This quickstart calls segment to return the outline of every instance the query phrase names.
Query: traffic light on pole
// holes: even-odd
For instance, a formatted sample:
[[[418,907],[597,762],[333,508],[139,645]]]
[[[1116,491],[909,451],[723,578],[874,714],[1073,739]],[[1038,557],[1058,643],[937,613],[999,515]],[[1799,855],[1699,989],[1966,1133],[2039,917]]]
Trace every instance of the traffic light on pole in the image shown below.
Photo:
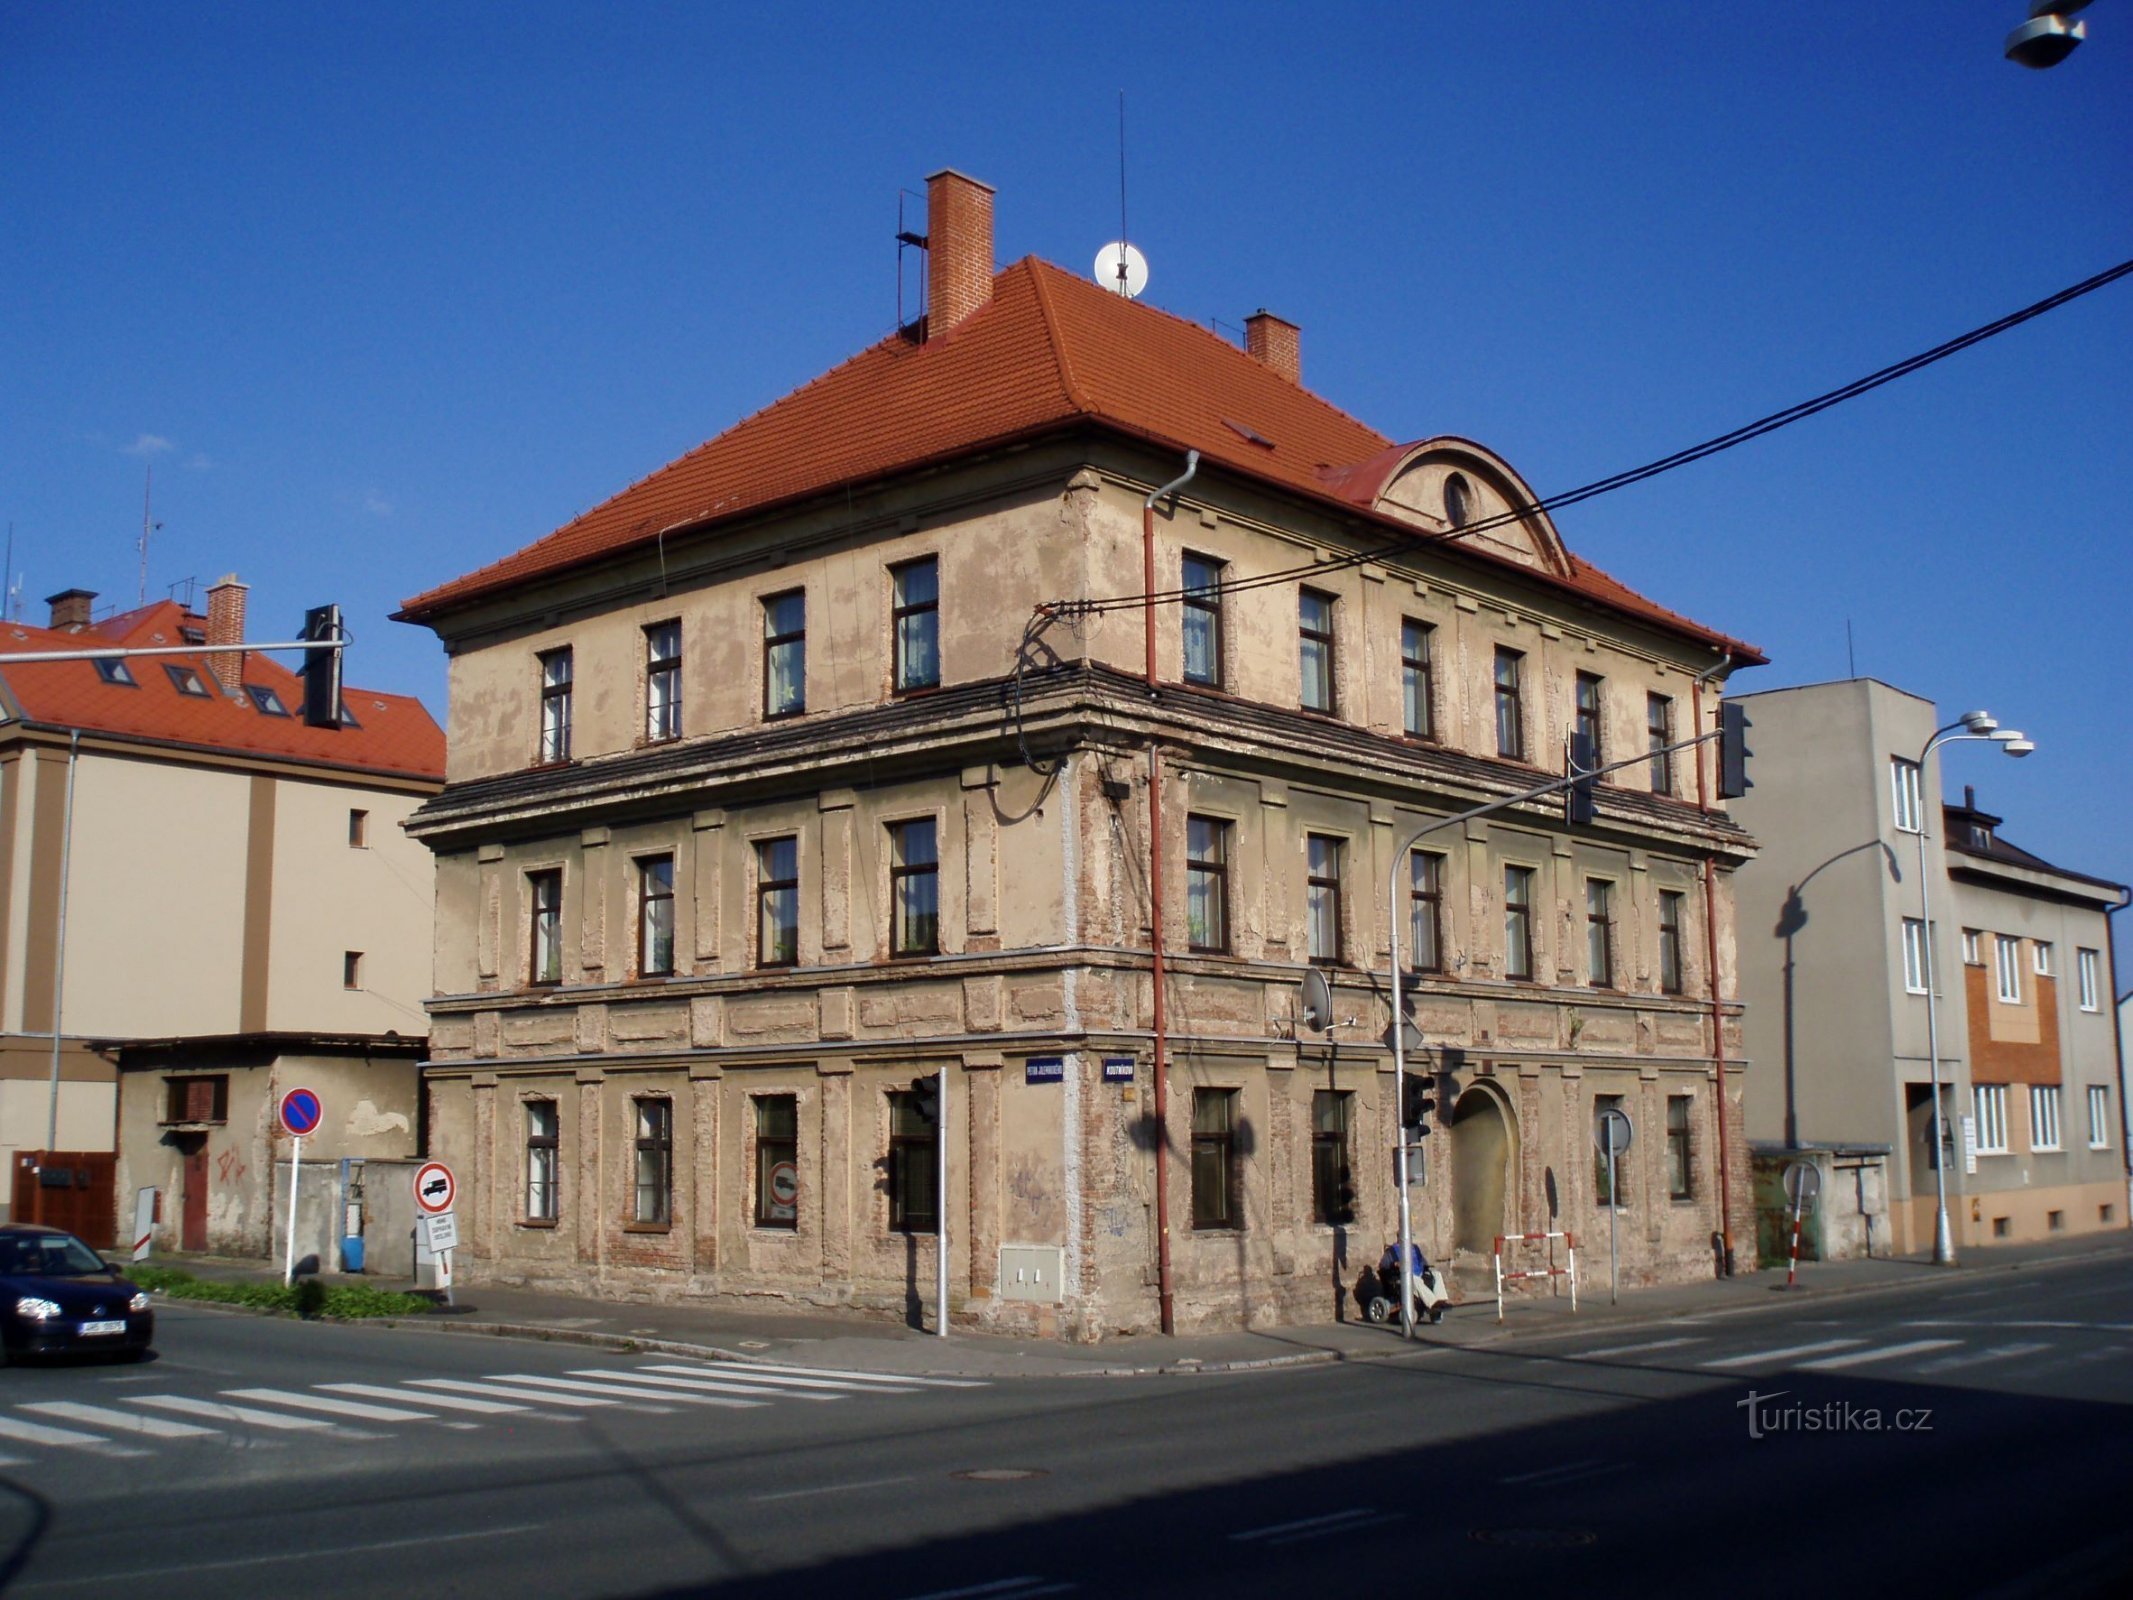
[[[940,1077],[938,1073],[915,1078],[911,1084],[914,1108],[919,1117],[929,1125],[938,1126],[939,1118],[939,1101]]]
[[[343,638],[340,606],[331,604],[307,609],[300,638],[305,641],[335,641],[336,648],[307,650],[301,670],[304,681],[303,720],[308,727],[338,728],[341,724],[342,682],[342,650],[337,643]]]
[[[1401,1122],[1405,1135],[1405,1142],[1414,1143],[1430,1133],[1429,1123],[1437,1104],[1433,1077],[1425,1074],[1408,1073],[1403,1078],[1401,1098]]]
[[[1569,737],[1567,756],[1568,775],[1572,781],[1564,791],[1564,817],[1567,826],[1589,825],[1596,819],[1595,770],[1600,762],[1591,735],[1582,731],[1573,731]]]
[[[1720,707],[1720,732],[1719,793],[1722,799],[1741,798],[1754,785],[1747,775],[1747,763],[1752,753],[1746,745],[1746,735],[1751,724],[1744,707],[1738,702],[1726,701]]]

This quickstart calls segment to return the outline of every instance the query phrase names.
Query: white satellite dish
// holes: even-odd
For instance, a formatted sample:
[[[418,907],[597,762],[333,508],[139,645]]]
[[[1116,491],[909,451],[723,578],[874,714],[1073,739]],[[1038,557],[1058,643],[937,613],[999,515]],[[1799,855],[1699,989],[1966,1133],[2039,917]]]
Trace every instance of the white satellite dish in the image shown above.
[[[1114,241],[1103,246],[1094,262],[1093,275],[1100,285],[1129,299],[1136,299],[1144,292],[1148,279],[1148,267],[1145,257],[1137,248],[1124,241]]]

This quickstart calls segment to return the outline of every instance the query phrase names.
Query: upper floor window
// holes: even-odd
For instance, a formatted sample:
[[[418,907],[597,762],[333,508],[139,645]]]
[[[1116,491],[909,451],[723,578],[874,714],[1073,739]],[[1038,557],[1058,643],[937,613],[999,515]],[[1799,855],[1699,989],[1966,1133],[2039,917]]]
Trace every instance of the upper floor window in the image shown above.
[[[212,697],[198,671],[191,666],[165,663],[165,671],[177,692],[190,697],[207,698]]]
[[[1305,588],[1299,592],[1299,637],[1300,703],[1306,709],[1331,713],[1335,708],[1335,677],[1334,597]]]
[[[1593,767],[1604,765],[1602,698],[1604,680],[1597,675],[1580,671],[1575,676],[1574,733],[1583,739]]]
[[[1981,932],[1976,929],[1966,928],[1961,931],[1961,957],[1966,965],[1983,966],[1983,959],[1981,949]]]
[[[1998,998],[2004,1003],[2019,1004],[2021,1000],[2021,980],[2019,958],[2019,939],[2006,936],[1995,936],[1995,946]]]
[[[2077,975],[2080,1010],[2094,1013],[2100,1009],[2100,953],[2094,949],[2082,948],[2077,950]]]
[[[2039,940],[2033,942],[2033,963],[2036,974],[2040,976],[2051,976],[2055,975],[2054,956],[2054,948],[2051,942]]]
[[[929,557],[892,568],[893,607],[892,618],[894,667],[893,684],[898,693],[934,687],[940,683],[938,558]]]
[[[1187,893],[1188,945],[1191,950],[1221,953],[1229,950],[1228,921],[1228,850],[1231,825],[1227,821],[1199,816],[1187,817]]]
[[[799,880],[796,836],[758,841],[756,849],[758,929],[757,964],[763,967],[789,966],[798,962]]]
[[[671,853],[639,858],[638,955],[638,974],[646,977],[671,975],[674,971],[675,917],[674,858]]]
[[[1220,685],[1223,651],[1220,583],[1223,566],[1209,558],[1188,554],[1183,557],[1181,572],[1183,677],[1187,683],[1209,686]]]
[[[1652,793],[1672,795],[1674,789],[1673,756],[1668,748],[1673,742],[1673,700],[1666,696],[1650,692],[1647,696],[1647,732],[1648,748],[1651,752],[1650,783]]]
[[[1586,881],[1588,984],[1595,987],[1612,987],[1614,980],[1611,898],[1613,885],[1608,880],[1593,878]]]
[[[646,628],[646,738],[651,741],[671,740],[681,735],[682,632],[679,620],[670,620]]]
[[[1445,479],[1443,494],[1445,519],[1449,527],[1455,530],[1465,527],[1471,518],[1473,499],[1471,487],[1462,474],[1454,472]]]
[[[1898,831],[1916,833],[1922,830],[1923,811],[1920,767],[1918,763],[1900,758],[1891,758],[1892,805],[1895,827]]]
[[[243,689],[260,714],[285,718],[289,714],[277,692],[267,685],[246,684]]]
[[[1683,934],[1682,919],[1685,897],[1682,892],[1662,890],[1659,894],[1659,980],[1661,993],[1680,994],[1684,988]]]
[[[125,660],[117,657],[96,659],[94,664],[99,677],[104,683],[122,686],[138,686]]]
[[[1411,969],[1418,972],[1441,972],[1444,966],[1442,921],[1444,856],[1416,849],[1410,856],[1410,917]]]
[[[1521,687],[1523,653],[1504,647],[1497,647],[1494,657],[1494,697],[1497,747],[1501,756],[1518,760],[1525,759]]]
[[[1927,993],[1929,961],[1926,924],[1920,919],[1904,918],[1902,924],[1902,951],[1905,987],[1908,993],[1921,994]]]
[[[343,958],[343,988],[349,990],[360,990],[363,986],[362,972],[363,952],[357,951],[345,951]]]
[[[1307,837],[1307,951],[1310,962],[1333,965],[1342,959],[1341,873],[1343,840],[1313,833]]]
[[[1505,937],[1505,977],[1529,980],[1534,976],[1535,958],[1532,930],[1534,868],[1508,864],[1504,870]]]
[[[767,598],[763,601],[764,641],[764,714],[768,719],[801,714],[805,709],[805,593],[797,590]]]
[[[1433,627],[1413,619],[1403,619],[1401,648],[1402,660],[1403,728],[1410,737],[1434,738],[1433,693]]]
[[[545,653],[539,657],[541,676],[539,759],[545,763],[570,760],[573,686],[573,651],[566,647]]]
[[[350,809],[348,813],[348,846],[353,849],[367,848],[367,826],[369,811],[362,809]]]
[[[923,818],[890,824],[891,856],[890,883],[891,913],[891,954],[897,956],[933,955],[939,951],[938,862],[935,819]]]
[[[165,1079],[166,1095],[164,1123],[222,1123],[227,1121],[228,1074]]]
[[[562,875],[556,868],[528,873],[527,878],[529,902],[529,981],[535,984],[556,984],[561,980],[561,921]]]

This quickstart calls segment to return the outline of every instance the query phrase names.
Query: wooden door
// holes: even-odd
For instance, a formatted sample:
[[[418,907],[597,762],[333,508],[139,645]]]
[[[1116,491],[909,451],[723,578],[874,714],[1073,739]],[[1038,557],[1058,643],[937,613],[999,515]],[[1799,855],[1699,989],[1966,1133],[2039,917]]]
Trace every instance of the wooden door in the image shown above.
[[[180,1249],[191,1252],[204,1252],[207,1248],[208,1161],[205,1143],[203,1139],[198,1146],[185,1154],[182,1178],[183,1184]]]

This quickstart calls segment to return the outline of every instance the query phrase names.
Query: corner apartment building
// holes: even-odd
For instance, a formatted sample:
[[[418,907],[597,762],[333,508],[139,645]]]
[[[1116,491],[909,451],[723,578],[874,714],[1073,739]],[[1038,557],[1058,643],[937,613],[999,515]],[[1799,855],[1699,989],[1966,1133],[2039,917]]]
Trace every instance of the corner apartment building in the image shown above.
[[[403,822],[442,783],[442,730],[415,699],[348,687],[339,728],[304,725],[301,680],[269,656],[248,652],[189,654],[190,648],[244,643],[247,588],[230,577],[209,589],[205,615],[168,600],[92,621],[93,593],[75,588],[52,597],[49,627],[0,623],[0,656],[125,647],[178,653],[107,660],[0,661],[0,1136],[12,1169],[45,1145],[54,1033],[60,1046],[59,1150],[116,1152],[116,1194],[151,1186],[162,1193],[158,1247],[266,1255],[276,1160],[286,1160],[272,1109],[282,1089],[300,1083],[320,1090],[329,1115],[305,1160],[415,1155],[433,875],[429,852],[404,836]]]
[[[1756,786],[1733,810],[1756,833],[1762,853],[1737,876],[1748,1045],[1760,1068],[1750,1079],[1748,1131],[1759,1147],[1885,1150],[1886,1223],[1875,1244],[1905,1253],[1933,1247],[1936,1201],[1926,994],[1934,982],[1950,1226],[1958,1249],[2126,1226],[2125,1105],[2112,1006],[2111,911],[2127,902],[2127,888],[2050,863],[2009,841],[1966,784],[1959,804],[1944,800],[1938,758],[1954,751],[1989,780],[1995,745],[1962,741],[1917,761],[1941,723],[1933,703],[1868,678],[1742,695],[1753,729]],[[1921,842],[1932,918],[1925,919],[1919,884]]]
[[[1637,762],[1602,787],[1597,824],[1571,833],[1554,798],[1404,842],[1422,827],[1546,782],[1575,727],[1619,759],[1714,727],[1718,684],[1756,651],[1668,611],[1575,557],[1505,460],[1458,437],[1393,441],[1303,387],[1298,328],[1262,311],[1242,347],[1032,257],[995,271],[990,189],[950,171],[930,178],[925,315],[540,541],[405,603],[450,653],[449,781],[410,826],[438,855],[437,979],[427,1068],[433,1147],[465,1184],[462,1267],[477,1276],[657,1296],[740,1294],[913,1313],[930,1300],[937,1229],[949,1230],[953,1317],[974,1325],[1070,1336],[1336,1315],[1396,1228],[1390,1158],[1398,1106],[1387,1042],[1388,918],[1398,916],[1439,1111],[1413,1195],[1431,1254],[1484,1269],[1498,1233],[1605,1227],[1589,1127],[1599,1104],[1630,1108],[1642,1138],[1617,1190],[1629,1279],[1702,1275],[1742,1177],[1730,876],[1752,845],[1706,794],[1699,750]],[[1299,1027],[1297,986],[1313,965],[1332,979],[1332,1036]],[[932,1180],[941,1135],[920,1082],[946,1080],[947,1192]]]

